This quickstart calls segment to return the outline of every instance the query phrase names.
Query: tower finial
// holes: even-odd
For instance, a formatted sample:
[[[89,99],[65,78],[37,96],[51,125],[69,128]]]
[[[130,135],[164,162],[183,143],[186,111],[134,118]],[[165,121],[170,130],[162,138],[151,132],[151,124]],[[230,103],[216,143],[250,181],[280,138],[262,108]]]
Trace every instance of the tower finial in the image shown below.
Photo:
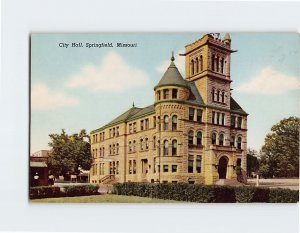
[[[133,107],[135,107],[134,100],[132,106]]]
[[[174,51],[172,51],[171,61],[173,62],[175,60],[174,55]]]

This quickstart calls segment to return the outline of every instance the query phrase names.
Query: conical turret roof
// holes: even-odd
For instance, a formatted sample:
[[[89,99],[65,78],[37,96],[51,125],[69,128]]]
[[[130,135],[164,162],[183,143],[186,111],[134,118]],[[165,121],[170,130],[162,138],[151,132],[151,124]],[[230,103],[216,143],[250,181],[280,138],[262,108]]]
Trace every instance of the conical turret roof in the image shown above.
[[[187,87],[187,83],[186,82],[183,78],[179,71],[174,62],[175,59],[173,54],[172,52],[171,62],[168,68],[159,82],[155,87],[154,89],[155,89],[162,86],[173,86],[171,85]]]

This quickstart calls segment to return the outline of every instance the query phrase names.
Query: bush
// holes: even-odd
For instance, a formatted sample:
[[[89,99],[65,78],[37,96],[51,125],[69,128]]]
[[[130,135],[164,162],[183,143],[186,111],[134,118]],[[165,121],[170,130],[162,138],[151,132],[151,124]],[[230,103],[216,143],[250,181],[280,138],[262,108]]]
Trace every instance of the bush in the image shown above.
[[[255,192],[255,187],[251,187],[244,186],[240,187],[236,187],[235,190],[235,197],[236,201],[240,203],[244,203],[251,202],[254,196]]]
[[[252,202],[295,203],[299,201],[299,191],[297,191],[286,189],[273,189],[244,186],[239,187],[223,186],[202,185],[198,184],[176,183],[160,183],[156,184],[150,183],[139,183],[130,182],[126,183],[117,183],[113,185],[113,193],[118,195],[137,196],[155,198],[169,200],[192,202],[205,203],[215,202],[218,203],[227,203],[242,202],[240,203]]]
[[[275,188],[277,189],[270,189],[269,194],[269,202],[272,203],[297,203],[299,200],[299,191],[297,190],[284,189],[280,188]]]
[[[98,194],[98,188],[100,188],[96,185],[67,185],[69,186],[64,186],[63,188],[65,195],[65,196],[69,197],[78,196],[83,196],[94,195]]]
[[[29,193],[30,199],[35,199],[48,198],[59,197],[63,196],[62,192],[61,192],[59,187],[47,186],[41,186],[37,187],[31,187]]]

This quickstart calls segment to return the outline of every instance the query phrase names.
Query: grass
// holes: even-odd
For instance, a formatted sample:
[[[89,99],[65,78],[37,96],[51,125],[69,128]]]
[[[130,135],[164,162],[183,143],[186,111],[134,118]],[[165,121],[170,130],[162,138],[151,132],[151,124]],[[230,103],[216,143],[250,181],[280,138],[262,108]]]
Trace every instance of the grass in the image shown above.
[[[51,198],[39,199],[31,200],[31,202],[38,203],[175,203],[176,201],[151,198],[132,196],[116,195],[110,194],[107,194],[103,195],[84,196],[74,197],[69,197],[55,198]]]

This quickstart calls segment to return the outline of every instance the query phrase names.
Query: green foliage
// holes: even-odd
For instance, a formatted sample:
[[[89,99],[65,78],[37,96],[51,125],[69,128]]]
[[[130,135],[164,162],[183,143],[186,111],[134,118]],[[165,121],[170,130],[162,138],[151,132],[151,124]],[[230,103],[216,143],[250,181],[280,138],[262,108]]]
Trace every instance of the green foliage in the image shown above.
[[[257,151],[249,148],[247,152],[247,176],[250,176],[252,172],[257,172],[259,168],[259,164],[257,156]]]
[[[63,188],[65,195],[65,196],[69,197],[78,196],[97,195],[99,187],[96,185],[67,185],[69,186],[64,186]]]
[[[48,198],[55,197],[61,197],[62,195],[62,194],[59,187],[47,186],[40,186],[38,187],[31,187],[30,190],[29,195],[31,200],[32,199]]]
[[[242,186],[238,187],[203,185],[198,184],[176,183],[177,184],[169,183],[161,183],[157,184],[149,183],[138,183],[131,182],[127,183],[117,183],[113,185],[113,194],[131,196],[149,197],[167,200],[184,201],[189,202],[208,203],[212,202],[221,203],[230,203],[239,202],[243,203],[250,202],[280,202],[297,203],[299,200],[299,191],[297,191],[286,189],[273,189]]]
[[[79,174],[78,168],[80,167],[85,170],[89,170],[92,162],[91,153],[90,149],[89,136],[87,135],[85,130],[81,130],[79,134],[67,135],[63,129],[61,134],[50,134],[49,136],[52,141],[48,143],[51,148],[49,156],[49,166],[53,174],[57,176],[62,175]]]
[[[235,197],[236,201],[240,203],[244,203],[251,202],[252,200],[256,189],[253,187],[236,187],[235,190]]]
[[[296,117],[291,117],[282,120],[271,128],[271,132],[267,135],[265,139],[265,143],[262,148],[260,154],[260,163],[259,172],[264,178],[271,177],[299,177],[299,133],[300,119]]]

